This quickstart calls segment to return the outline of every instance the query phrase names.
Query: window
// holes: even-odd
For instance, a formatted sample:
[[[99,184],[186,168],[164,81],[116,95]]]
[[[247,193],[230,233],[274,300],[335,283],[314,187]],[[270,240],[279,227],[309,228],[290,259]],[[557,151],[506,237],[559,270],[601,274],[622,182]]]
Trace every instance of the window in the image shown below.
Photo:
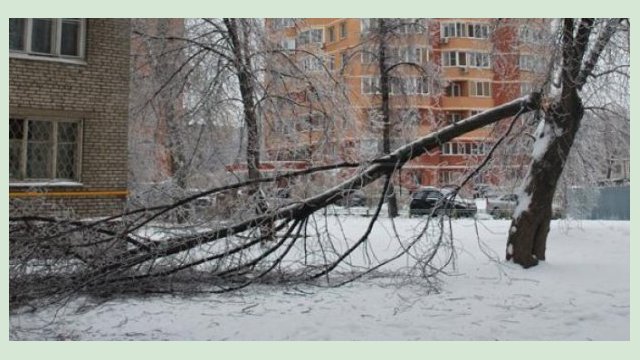
[[[458,122],[462,120],[463,118],[462,114],[458,113],[447,113],[446,118],[448,122],[448,123],[453,124]]]
[[[471,38],[474,38],[485,39],[489,37],[489,32],[488,25],[486,24],[468,24],[467,27],[467,36]]]
[[[442,53],[442,65],[446,67],[459,66],[466,66],[484,68],[490,68],[490,58],[488,53],[471,52],[453,51],[447,51]]]
[[[348,64],[349,59],[349,55],[347,52],[343,52],[342,54],[341,52],[341,66],[344,70]]]
[[[450,143],[446,143],[441,145],[441,151],[442,155],[450,155],[457,154],[457,146],[454,145],[456,144]]]
[[[379,77],[364,77],[362,78],[361,79],[361,83],[362,93],[365,94],[379,94],[380,92],[380,81]]]
[[[273,18],[271,23],[273,29],[281,29],[293,27],[295,26],[295,19],[293,18]]]
[[[76,121],[57,121],[34,119],[11,118],[9,135],[10,151],[9,171],[11,180],[30,180],[53,179],[78,180],[80,123]]]
[[[458,62],[457,59],[457,53],[455,52],[442,52],[442,65],[446,67],[452,66],[456,66]]]
[[[535,29],[526,25],[521,26],[523,27],[518,28],[518,38],[521,43],[542,44],[544,41],[544,34],[542,29]]]
[[[445,170],[441,170],[438,172],[439,182],[441,184],[451,184],[456,183],[458,179],[463,174],[459,171]]]
[[[470,52],[470,53],[466,54],[468,55],[468,66],[472,67],[485,68],[489,68],[490,66],[489,54],[487,53]]]
[[[533,92],[534,88],[532,83],[530,83],[524,82],[520,84],[520,95],[523,96],[531,94]]]
[[[390,93],[393,95],[407,95],[424,94],[428,94],[430,90],[429,79],[428,77],[407,77],[403,78],[393,77],[390,80]]]
[[[532,55],[525,54],[519,56],[519,66],[520,70],[527,71],[539,71],[543,70],[545,65],[544,61],[541,57]]]
[[[447,22],[441,24],[441,37],[446,38],[452,37],[465,38],[472,38],[485,39],[489,37],[489,28],[488,24],[480,23]]]
[[[410,18],[405,19],[401,19],[398,28],[398,32],[404,34],[419,34],[424,33],[425,27],[422,19]]]
[[[325,61],[322,57],[314,56],[310,55],[302,59],[300,63],[300,67],[303,71],[310,72],[319,72],[324,70],[325,66]],[[331,59],[329,58],[327,61],[327,68],[332,69]]]
[[[295,46],[296,46],[295,38],[284,38],[280,43],[281,48],[285,49],[286,50],[295,50]]]
[[[428,77],[422,77],[420,78],[416,78],[416,83],[417,91],[415,91],[419,94],[426,94],[430,93],[430,81]]]
[[[330,55],[326,57],[326,60],[327,68],[332,71],[336,69],[336,60],[335,55]]]
[[[470,82],[470,96],[474,96],[485,97],[491,96],[491,82]]]
[[[327,34],[328,42],[331,42],[329,43],[336,41],[335,34],[335,28],[332,26],[327,29]]]
[[[454,37],[456,36],[455,27],[455,23],[445,23],[441,24],[441,37],[445,38]]]
[[[448,51],[446,52],[442,52],[442,62],[443,66],[447,67],[452,66],[466,66],[467,62],[467,52]]]
[[[373,30],[377,29],[378,24],[378,20],[376,19],[366,18],[368,19],[361,19],[361,31],[362,33],[366,33],[370,31],[375,31]]]
[[[362,64],[372,64],[376,62],[377,57],[374,52],[372,48],[364,48],[361,53],[361,60]]]
[[[481,142],[459,142],[453,143],[449,142],[441,145],[441,155],[483,155],[487,154],[490,148],[490,144],[485,143]]]
[[[426,56],[422,55],[426,53],[426,49],[419,47],[401,47],[397,48],[391,48],[390,51],[392,59],[399,62],[421,63],[426,60]]]
[[[457,97],[462,96],[462,87],[460,83],[456,82],[449,84],[445,89],[445,95],[451,97]]]
[[[299,45],[304,45],[312,43],[318,44],[322,44],[323,34],[323,29],[311,29],[302,32],[297,36],[297,41]]]
[[[340,38],[343,39],[347,37],[347,23],[345,22],[341,22],[339,26],[340,30]]]
[[[9,19],[10,24],[9,45],[11,54],[23,54],[46,57],[71,58],[84,58],[85,20],[76,18],[52,19],[54,18],[35,18],[33,19]]]

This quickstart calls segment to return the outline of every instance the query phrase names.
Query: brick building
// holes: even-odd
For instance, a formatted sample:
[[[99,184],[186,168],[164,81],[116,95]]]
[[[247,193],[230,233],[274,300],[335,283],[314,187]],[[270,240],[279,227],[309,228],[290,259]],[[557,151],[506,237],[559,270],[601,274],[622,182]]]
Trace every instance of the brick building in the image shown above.
[[[397,131],[392,129],[392,149],[440,127],[451,124],[484,110],[504,103],[532,91],[539,83],[540,70],[544,67],[543,50],[539,48],[545,32],[549,30],[541,19],[462,19],[403,19],[393,26],[395,34],[387,45],[394,63],[409,62],[421,65],[428,72],[411,69],[394,72],[391,84],[391,102],[392,122],[400,125]],[[345,84],[350,103],[356,113],[356,123],[352,126],[341,126],[342,144],[335,147],[342,150],[355,149],[362,155],[369,157],[380,151],[380,124],[376,122],[376,112],[380,102],[380,82],[375,45],[370,44],[377,19],[335,18],[310,18],[306,19],[267,19],[267,28],[274,40],[295,54],[300,68],[319,72],[329,70]],[[471,132],[442,145],[439,151],[424,155],[406,165],[402,172],[402,183],[409,188],[422,185],[442,185],[456,183],[460,176],[481,160],[502,130],[500,124]],[[264,144],[272,160],[287,161],[302,160],[315,150],[314,145],[322,139],[323,126],[310,127],[301,133],[297,140],[288,134],[288,140],[283,137],[276,126],[266,126]],[[500,179],[492,174],[484,174],[473,180],[477,183],[499,183]],[[301,156],[282,156],[303,143],[308,143]],[[322,119],[303,114],[307,123],[316,124]],[[303,124],[305,120],[290,119]],[[294,90],[287,95],[296,95]]]
[[[84,217],[105,216],[120,213],[123,209],[127,194],[127,147],[130,65],[130,20],[126,19],[10,19],[9,92],[9,133],[10,139],[9,180],[10,214],[38,211],[38,215],[64,215],[57,211],[73,211],[75,216]]]

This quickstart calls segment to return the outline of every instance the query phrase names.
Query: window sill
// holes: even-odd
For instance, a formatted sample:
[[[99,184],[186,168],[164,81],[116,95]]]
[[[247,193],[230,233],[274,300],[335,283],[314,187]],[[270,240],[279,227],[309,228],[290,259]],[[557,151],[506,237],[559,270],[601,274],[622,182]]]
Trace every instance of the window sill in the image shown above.
[[[61,187],[59,188],[68,187],[83,187],[84,185],[83,183],[74,181],[58,181],[55,180],[51,181],[18,181],[9,183],[9,187],[18,188],[18,187],[22,188],[45,187]]]
[[[80,65],[87,65],[87,63],[84,59],[76,58],[78,59],[50,56],[41,56],[28,54],[24,53],[20,53],[10,52],[9,57],[17,59],[30,60],[52,62]]]

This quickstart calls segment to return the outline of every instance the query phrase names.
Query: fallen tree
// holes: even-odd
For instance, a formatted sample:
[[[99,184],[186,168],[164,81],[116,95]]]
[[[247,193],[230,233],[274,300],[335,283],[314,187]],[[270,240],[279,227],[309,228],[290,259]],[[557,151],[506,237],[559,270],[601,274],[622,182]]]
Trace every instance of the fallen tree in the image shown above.
[[[34,217],[14,217],[9,219],[16,228],[9,233],[14,244],[34,235],[29,229],[42,229],[42,227],[27,225],[46,220],[50,228],[37,234],[38,246],[64,244],[65,248],[58,252],[71,256],[62,258],[73,260],[70,266],[65,266],[66,272],[56,272],[57,266],[47,267],[45,272],[34,271],[28,256],[21,259],[19,250],[12,251],[11,258],[21,260],[13,263],[10,272],[10,289],[12,302],[21,303],[43,296],[55,295],[59,298],[78,292],[113,292],[115,287],[127,283],[141,291],[143,281],[161,277],[166,278],[190,271],[202,264],[212,265],[206,271],[206,279],[221,292],[239,289],[260,279],[264,279],[282,263],[299,239],[306,239],[311,215],[332,204],[352,190],[362,188],[381,178],[387,179],[383,191],[388,189],[392,174],[400,169],[409,161],[439,147],[445,142],[478,128],[540,108],[541,94],[534,93],[460,121],[416,140],[366,164],[345,163],[289,173],[267,179],[263,178],[205,191],[169,205],[135,210],[120,216],[92,223],[64,222]],[[356,174],[336,186],[301,201],[270,209],[255,217],[227,226],[185,235],[172,235],[157,242],[135,233],[153,219],[200,197],[227,190],[253,186],[261,182],[272,182],[281,178],[302,176],[313,172],[357,165],[361,168]],[[384,201],[383,194],[364,234],[346,249],[337,250],[330,244],[318,243],[314,251],[321,253],[317,262],[307,263],[307,250],[314,247],[305,243],[305,263],[290,274],[279,274],[282,281],[307,281],[326,276],[337,268],[349,254],[366,242]],[[274,241],[264,242],[270,234],[262,235],[258,229],[266,223],[273,223],[280,237]],[[441,234],[430,253],[423,255],[421,266],[423,270],[428,268],[442,240]],[[78,247],[87,247],[89,243],[111,244],[97,253],[76,251]],[[88,231],[90,241],[59,241]],[[205,255],[191,256],[189,251],[207,245],[211,245]],[[102,226],[117,220],[123,224],[119,229],[106,229]],[[365,270],[371,271],[398,257],[393,257]],[[348,275],[350,279],[361,276],[361,272]],[[412,246],[412,242],[405,249],[405,253]]]

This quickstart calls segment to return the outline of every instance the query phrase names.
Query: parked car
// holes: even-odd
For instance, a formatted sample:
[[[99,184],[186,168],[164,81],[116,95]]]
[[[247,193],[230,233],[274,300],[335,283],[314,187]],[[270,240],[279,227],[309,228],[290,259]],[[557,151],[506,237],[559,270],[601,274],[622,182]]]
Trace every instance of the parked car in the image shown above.
[[[336,201],[336,205],[347,207],[366,206],[367,199],[365,193],[361,190],[352,190]]]
[[[518,201],[518,194],[505,194],[497,197],[491,197],[487,198],[486,208],[488,213],[497,218],[510,218],[517,205]],[[554,202],[552,205],[552,219],[557,219],[563,217],[564,212],[561,206]]]
[[[496,197],[491,197],[487,198],[486,202],[486,206],[487,212],[496,218],[506,218],[510,217],[514,210],[517,205],[518,196],[515,194],[506,194]]]
[[[424,187],[417,190],[412,194],[409,206],[409,215],[423,215],[427,214],[440,215],[444,214],[450,216],[458,217],[459,216],[473,217],[477,214],[477,209],[474,201],[462,198],[458,194],[452,199],[450,196],[451,192],[433,187]]]

